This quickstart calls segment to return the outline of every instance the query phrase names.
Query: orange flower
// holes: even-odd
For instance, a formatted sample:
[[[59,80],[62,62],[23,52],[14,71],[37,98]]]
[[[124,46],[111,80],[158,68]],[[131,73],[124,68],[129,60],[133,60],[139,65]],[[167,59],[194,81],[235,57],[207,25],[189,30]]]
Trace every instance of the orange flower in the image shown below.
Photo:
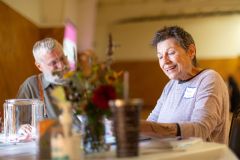
[[[119,71],[121,72],[113,72],[110,74],[106,74],[105,76],[105,80],[106,80],[108,84],[114,84],[119,78],[123,73],[123,71]]]

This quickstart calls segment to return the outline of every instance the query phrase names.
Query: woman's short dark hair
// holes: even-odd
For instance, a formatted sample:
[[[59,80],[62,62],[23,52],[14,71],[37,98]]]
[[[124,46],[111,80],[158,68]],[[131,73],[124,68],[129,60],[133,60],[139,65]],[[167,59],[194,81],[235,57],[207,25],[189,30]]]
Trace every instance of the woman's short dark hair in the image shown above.
[[[179,45],[180,45],[186,52],[191,44],[195,45],[195,43],[191,35],[183,29],[181,27],[177,26],[171,26],[169,27],[165,27],[162,29],[156,32],[156,33],[153,39],[152,45],[156,47],[158,43],[170,38],[174,38]],[[195,55],[192,62],[195,67],[197,64],[196,57]]]

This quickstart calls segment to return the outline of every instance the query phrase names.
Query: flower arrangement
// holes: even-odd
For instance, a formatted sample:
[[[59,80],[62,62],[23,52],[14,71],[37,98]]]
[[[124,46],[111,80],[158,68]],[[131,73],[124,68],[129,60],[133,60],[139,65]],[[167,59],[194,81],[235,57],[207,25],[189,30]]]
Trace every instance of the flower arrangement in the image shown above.
[[[111,68],[113,51],[112,53],[112,43],[109,43],[109,46],[106,60],[100,63],[93,51],[89,50],[83,52],[78,55],[78,60],[77,67],[75,71],[71,71],[64,75],[64,77],[68,83],[60,88],[65,90],[62,95],[63,99],[71,103],[72,107],[76,114],[84,115],[85,119],[84,124],[85,135],[84,142],[84,148],[86,152],[90,152],[99,151],[103,150],[105,146],[104,133],[105,133],[103,120],[104,116],[109,117],[111,113],[108,103],[109,100],[113,100],[120,97],[122,95],[123,85],[122,71],[117,72]]]
[[[85,114],[89,115],[94,114],[94,115],[98,114],[102,115],[103,114],[108,116],[110,113],[108,102],[110,100],[115,99],[122,94],[122,71],[118,72],[114,71],[111,67],[111,60],[109,56],[107,61],[102,62],[98,62],[96,57],[92,51],[89,50],[79,54],[78,62],[78,66],[76,70],[68,73],[65,76],[66,79],[68,79],[68,84],[64,87],[67,98],[72,104],[73,107],[77,114]]]

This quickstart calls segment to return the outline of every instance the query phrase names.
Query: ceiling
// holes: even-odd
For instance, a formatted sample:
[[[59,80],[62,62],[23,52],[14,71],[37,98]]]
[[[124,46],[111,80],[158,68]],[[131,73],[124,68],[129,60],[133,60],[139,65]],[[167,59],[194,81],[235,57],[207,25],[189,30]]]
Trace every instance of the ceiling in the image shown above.
[[[107,15],[109,12],[119,11],[123,14],[127,12],[127,13],[131,13],[128,18],[122,19],[121,22],[135,21],[150,20],[157,20],[167,18],[180,18],[183,16],[204,16],[222,14],[220,15],[227,14],[240,14],[240,0],[99,0],[99,12],[103,14],[106,12]],[[117,13],[115,12],[115,14],[119,14]]]
[[[24,0],[29,2],[26,2],[22,5],[22,1],[10,0],[0,0],[2,1],[21,14],[39,26],[51,27],[54,26],[61,26],[66,18],[66,5],[71,7],[73,3],[79,3],[79,5],[87,1],[93,4],[97,4],[97,16],[101,19],[107,19],[104,17],[109,16],[108,21],[113,21],[119,23],[124,23],[138,21],[153,20],[157,20],[167,18],[180,18],[184,16],[205,16],[218,14],[240,14],[240,0]]]

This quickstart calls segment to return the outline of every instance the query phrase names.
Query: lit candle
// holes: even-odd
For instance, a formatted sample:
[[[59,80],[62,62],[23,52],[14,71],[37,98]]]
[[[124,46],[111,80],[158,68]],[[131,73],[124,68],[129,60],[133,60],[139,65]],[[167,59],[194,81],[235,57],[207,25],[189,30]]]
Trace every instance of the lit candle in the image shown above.
[[[129,72],[127,71],[124,72],[124,76],[123,79],[124,77],[123,84],[123,90],[124,88],[123,93],[124,94],[123,97],[126,101],[127,100],[129,96]]]

